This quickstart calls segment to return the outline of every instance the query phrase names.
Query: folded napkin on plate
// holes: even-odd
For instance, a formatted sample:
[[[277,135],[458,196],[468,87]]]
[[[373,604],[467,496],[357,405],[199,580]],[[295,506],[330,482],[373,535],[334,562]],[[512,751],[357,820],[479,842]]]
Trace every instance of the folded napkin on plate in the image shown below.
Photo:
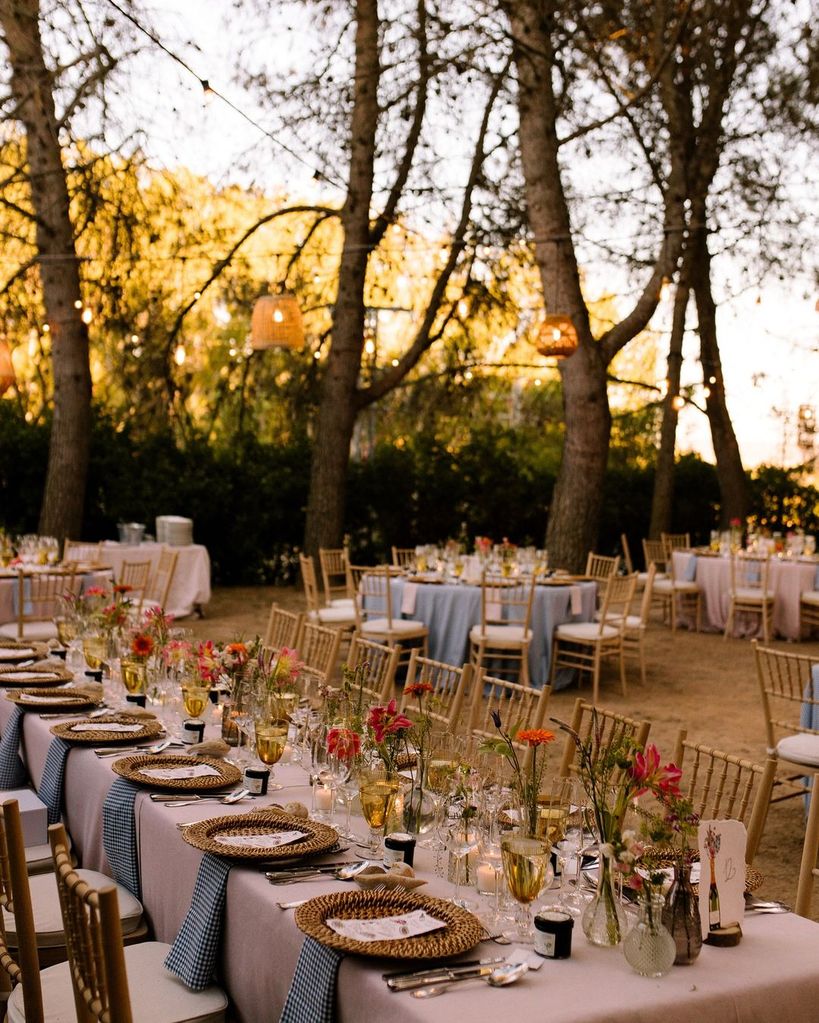
[[[26,783],[28,776],[26,769],[19,755],[20,737],[23,712],[19,707],[14,707],[3,731],[2,739],[0,739],[0,789],[7,790],[21,787]]]
[[[152,720],[156,719],[156,715],[154,712],[135,706],[130,706],[125,714],[128,717],[141,720]]]
[[[572,615],[578,615],[582,613],[582,591],[580,585],[572,585],[570,588],[570,603]]]
[[[189,910],[165,960],[165,967],[193,990],[202,990],[211,984],[222,934],[222,927],[226,890],[232,862],[205,852],[200,865]]]
[[[55,824],[60,822],[63,791],[63,782],[66,762],[71,746],[58,737],[54,737],[49,747],[40,783],[38,794],[47,807],[47,819],[49,824]]]
[[[294,975],[280,1019],[278,1023],[333,1023],[336,1019],[335,1007],[337,974],[344,953],[325,946],[307,936],[302,946]]]
[[[218,758],[227,756],[230,752],[231,748],[227,743],[220,739],[201,742],[190,746],[187,752],[191,754]]]
[[[116,881],[125,887],[135,898],[140,899],[140,881],[134,810],[136,796],[140,790],[137,786],[123,778],[117,778],[106,796],[103,806],[103,845],[112,875]]]
[[[400,613],[411,616],[415,614],[418,584],[410,582],[404,584]]]

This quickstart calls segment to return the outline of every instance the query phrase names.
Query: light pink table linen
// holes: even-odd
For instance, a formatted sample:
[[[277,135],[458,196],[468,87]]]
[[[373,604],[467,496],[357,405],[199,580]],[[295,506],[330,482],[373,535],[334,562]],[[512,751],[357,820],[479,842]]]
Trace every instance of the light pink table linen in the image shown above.
[[[114,569],[115,578],[123,561],[139,562],[151,561],[151,573],[155,570],[162,552],[166,548],[178,555],[175,571],[168,597],[166,610],[178,618],[186,617],[211,600],[211,575],[209,553],[203,545],[169,546],[157,543],[145,543],[138,545],[127,545],[107,540],[101,548],[101,557],[104,563]]]

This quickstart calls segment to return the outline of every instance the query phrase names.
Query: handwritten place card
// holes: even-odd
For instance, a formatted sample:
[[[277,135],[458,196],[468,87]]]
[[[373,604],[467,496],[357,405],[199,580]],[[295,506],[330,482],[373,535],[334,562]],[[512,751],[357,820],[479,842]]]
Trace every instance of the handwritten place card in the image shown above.
[[[445,928],[446,924],[423,910],[417,910],[406,914],[372,919],[348,919],[328,918],[325,922],[330,928],[341,936],[365,943],[379,941],[401,940],[440,929]]]
[[[0,648],[0,661],[7,660],[25,659],[27,657],[33,656],[35,652],[33,648],[18,649],[16,648]]]
[[[219,772],[214,768],[208,765],[196,765],[198,766],[159,769],[145,769],[138,771],[141,775],[159,780],[175,780],[196,778],[218,776]]]
[[[284,831],[275,833],[232,835],[222,835],[212,836],[214,841],[222,845],[241,848],[246,847],[273,849],[295,842],[305,837],[307,833],[296,831]]]
[[[737,928],[744,915],[745,857],[747,835],[745,827],[739,820],[700,820],[698,838],[700,858],[699,900],[703,940],[707,940],[710,934],[732,928]]]
[[[66,696],[62,697],[56,696],[40,696],[33,694],[23,693],[18,697],[18,702],[55,704],[64,703],[77,703],[78,696]]]
[[[81,723],[71,726],[70,732],[88,732],[133,733],[144,731],[144,725],[140,724],[108,723],[106,722],[98,723]]]
[[[38,670],[36,671],[23,671],[7,672],[0,674],[0,681],[10,681],[14,682],[35,679],[59,679],[61,676],[54,672]]]

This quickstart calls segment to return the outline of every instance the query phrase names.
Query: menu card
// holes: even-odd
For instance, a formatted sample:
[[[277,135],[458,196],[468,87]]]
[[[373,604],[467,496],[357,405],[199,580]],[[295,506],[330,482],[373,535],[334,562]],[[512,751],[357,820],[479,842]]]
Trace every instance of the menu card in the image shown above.
[[[126,733],[135,733],[144,731],[144,724],[138,724],[110,723],[105,722],[97,723],[91,723],[89,722],[72,725],[70,730],[73,732],[86,732],[90,731],[97,732]]]
[[[742,920],[744,913],[746,830],[742,822],[734,820],[701,820],[698,829],[698,841],[701,867],[699,882],[699,896],[702,936],[705,941],[711,932],[733,927]]]
[[[143,769],[139,771],[139,774],[159,780],[174,780],[206,777],[219,776],[219,771],[208,765],[196,765],[198,766],[158,769]]]
[[[305,837],[307,833],[296,831],[283,831],[274,833],[211,836],[214,841],[225,846],[238,847],[250,847],[272,849],[295,842]]]
[[[50,678],[55,679],[62,677],[54,672],[40,670],[32,671],[24,671],[5,672],[0,675],[0,679],[8,681],[18,681],[22,680]]]
[[[420,909],[404,914],[373,919],[350,919],[328,918],[325,922],[332,930],[344,937],[362,942],[367,942],[401,940],[436,930],[446,928],[446,923],[435,918],[425,911]]]

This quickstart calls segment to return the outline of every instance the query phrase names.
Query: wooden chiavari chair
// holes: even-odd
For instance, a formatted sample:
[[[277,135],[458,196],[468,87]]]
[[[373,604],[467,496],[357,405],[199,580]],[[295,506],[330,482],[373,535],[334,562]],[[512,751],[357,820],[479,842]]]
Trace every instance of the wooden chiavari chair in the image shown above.
[[[17,620],[0,625],[0,636],[33,641],[57,638],[57,630],[52,618],[59,613],[61,597],[79,595],[82,581],[73,567],[31,573],[20,569],[17,578]]]
[[[348,590],[347,565],[349,561],[349,554],[346,547],[337,549],[319,548],[319,558],[325,595],[325,602],[327,607],[342,607],[352,611],[354,598]]]
[[[302,578],[307,606],[307,620],[323,626],[352,630],[356,624],[356,616],[355,607],[341,606],[322,607],[319,592],[314,560],[311,556],[299,555]]]
[[[593,579],[605,581],[616,575],[620,564],[620,556],[611,557],[588,552],[585,575]]]
[[[531,619],[535,584],[536,580],[534,574],[528,583],[510,583],[507,578],[491,576],[484,573],[481,580],[481,624],[472,627],[469,634],[470,650],[470,662],[477,673],[491,668],[495,674],[510,675],[524,686],[529,685],[529,650],[532,638]]]
[[[282,647],[297,648],[304,619],[304,613],[289,611],[273,602],[265,631],[263,646],[279,649]]]
[[[568,726],[585,742],[591,737],[592,727],[596,727],[597,745],[598,751],[608,750],[628,739],[640,748],[644,748],[647,741],[651,725],[649,721],[640,721],[594,705],[578,697]],[[578,749],[573,735],[568,735],[565,741],[559,773],[563,776],[577,773],[578,765]]]
[[[499,713],[505,731],[517,725],[522,729],[538,729],[544,727],[551,690],[550,684],[537,688],[483,674],[478,676],[467,725],[467,735],[471,739],[497,738],[498,732],[492,718],[493,711]],[[514,743],[522,758],[527,765],[532,749],[526,743]]]
[[[390,646],[367,639],[354,631],[351,641],[346,664],[348,668],[353,669],[367,663],[366,682],[361,685],[362,703],[365,707],[369,703],[382,703],[389,700],[393,693],[401,651],[400,645]],[[353,699],[357,700],[357,694],[353,694]]]
[[[422,656],[417,649],[412,651],[407,673],[401,705],[401,712],[411,712],[419,707],[417,699],[406,692],[413,683],[426,682],[432,685],[433,689],[425,701],[430,718],[454,733],[458,728],[469,697],[473,673],[473,666],[467,663],[460,668]]]

